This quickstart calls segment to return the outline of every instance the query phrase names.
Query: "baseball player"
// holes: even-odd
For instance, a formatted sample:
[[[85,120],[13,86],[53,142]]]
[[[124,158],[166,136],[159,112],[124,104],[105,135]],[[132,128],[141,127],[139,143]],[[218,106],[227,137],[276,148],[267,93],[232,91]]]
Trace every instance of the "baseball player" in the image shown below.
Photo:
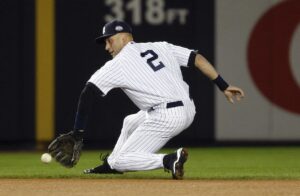
[[[121,88],[124,92],[135,104],[140,110],[138,113],[127,116],[124,120],[122,129],[117,142],[111,154],[105,157],[102,165],[91,169],[84,170],[84,174],[90,174],[115,173],[120,174],[124,172],[131,171],[151,170],[160,168],[164,168],[170,170],[174,179],[182,179],[184,174],[184,164],[188,157],[188,151],[184,148],[180,148],[173,153],[169,154],[159,154],[157,153],[168,141],[191,125],[195,115],[195,106],[189,95],[189,87],[183,80],[180,66],[190,67],[195,66],[216,84],[230,102],[234,104],[234,98],[241,100],[244,96],[242,89],[227,84],[208,61],[196,51],[164,42],[137,43],[133,41],[132,29],[128,24],[122,21],[114,20],[105,25],[101,36],[95,39],[98,44],[105,44],[105,50],[110,53],[113,59],[105,63],[105,65],[95,72],[88,81],[80,96],[75,121],[74,130],[69,134],[78,141],[82,141],[82,139],[90,109],[95,99],[103,99],[108,92],[114,88]],[[61,162],[66,159],[59,155],[57,160]],[[74,163],[74,153],[70,157]],[[75,165],[79,158],[75,158]]]

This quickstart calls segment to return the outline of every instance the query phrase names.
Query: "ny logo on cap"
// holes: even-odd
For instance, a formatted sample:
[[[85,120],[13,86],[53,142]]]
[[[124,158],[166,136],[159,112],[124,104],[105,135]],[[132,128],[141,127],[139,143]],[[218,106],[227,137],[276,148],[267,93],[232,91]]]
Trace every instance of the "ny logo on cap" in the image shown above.
[[[105,33],[106,30],[104,26],[103,29],[102,34],[106,34]]]

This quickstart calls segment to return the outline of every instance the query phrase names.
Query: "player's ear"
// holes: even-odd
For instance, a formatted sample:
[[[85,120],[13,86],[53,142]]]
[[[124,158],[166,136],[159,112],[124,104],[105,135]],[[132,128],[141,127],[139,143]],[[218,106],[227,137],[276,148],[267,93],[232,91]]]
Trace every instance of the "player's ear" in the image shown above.
[[[122,41],[125,45],[126,44],[131,41],[133,40],[132,35],[129,33],[124,33],[122,36]]]

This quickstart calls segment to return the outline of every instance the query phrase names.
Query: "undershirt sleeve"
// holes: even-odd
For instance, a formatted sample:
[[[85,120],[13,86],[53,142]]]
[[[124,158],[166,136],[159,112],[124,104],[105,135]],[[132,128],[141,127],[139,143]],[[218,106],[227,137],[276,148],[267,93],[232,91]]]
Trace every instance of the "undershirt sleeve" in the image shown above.
[[[75,131],[80,130],[85,130],[88,118],[88,116],[94,103],[97,98],[103,98],[103,92],[93,84],[89,82],[88,82],[82,91],[79,98],[76,115],[74,125],[74,129]]]
[[[189,67],[193,67],[195,64],[195,59],[198,52],[196,51],[191,51],[188,62],[187,66]]]

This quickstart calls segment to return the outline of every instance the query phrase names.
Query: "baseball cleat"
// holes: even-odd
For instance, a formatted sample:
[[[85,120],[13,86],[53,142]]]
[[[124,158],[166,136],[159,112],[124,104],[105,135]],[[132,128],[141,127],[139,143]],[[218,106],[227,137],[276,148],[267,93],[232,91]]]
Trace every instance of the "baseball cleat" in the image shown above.
[[[172,168],[171,168],[173,180],[174,179],[180,180],[183,179],[184,173],[184,167],[183,167],[185,162],[186,162],[188,157],[188,153],[186,149],[182,148],[181,148],[176,151],[176,158],[172,164]]]
[[[103,164],[94,168],[88,169],[86,169],[82,172],[85,174],[123,174],[123,172],[120,172],[114,169],[111,169],[107,161],[107,159],[109,155],[107,154],[103,156],[101,155],[100,154],[100,158],[103,162]]]
[[[85,174],[123,174],[123,173],[116,170],[112,169],[109,167],[102,165],[99,166],[94,168],[88,169],[86,169],[82,172]]]

